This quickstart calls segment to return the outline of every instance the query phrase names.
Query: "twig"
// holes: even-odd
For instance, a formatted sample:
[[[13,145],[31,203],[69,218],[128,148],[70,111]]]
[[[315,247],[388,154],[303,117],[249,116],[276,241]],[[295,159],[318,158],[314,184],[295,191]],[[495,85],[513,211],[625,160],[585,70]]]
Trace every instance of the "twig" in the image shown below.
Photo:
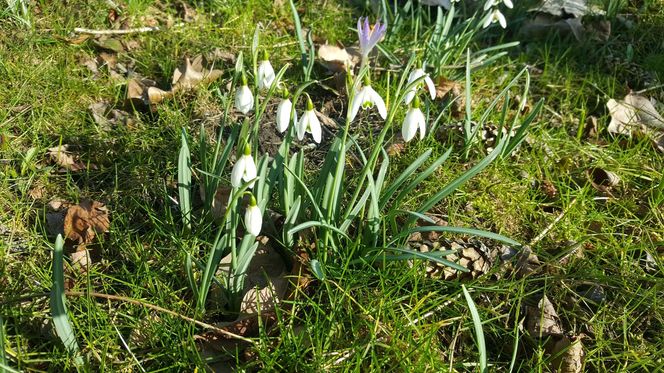
[[[105,30],[98,30],[83,28],[75,28],[74,31],[75,33],[79,33],[95,35],[121,35],[135,33],[142,33],[162,30],[157,26],[152,27],[143,27],[127,29],[113,30],[109,29]]]
[[[532,247],[533,246],[544,238],[551,230],[564,216],[569,210],[577,201],[577,198],[574,198],[570,203],[544,230],[537,236],[531,240],[528,246]]]

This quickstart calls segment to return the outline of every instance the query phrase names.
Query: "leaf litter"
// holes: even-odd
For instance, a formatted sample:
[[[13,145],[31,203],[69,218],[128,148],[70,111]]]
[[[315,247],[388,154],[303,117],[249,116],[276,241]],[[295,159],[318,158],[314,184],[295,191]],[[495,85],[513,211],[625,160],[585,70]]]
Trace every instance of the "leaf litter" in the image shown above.
[[[606,130],[611,134],[624,135],[630,137],[635,134],[644,135],[648,137],[659,151],[664,152],[664,119],[656,108],[657,102],[654,98],[649,98],[633,93],[629,93],[621,100],[610,99],[606,105],[611,116],[611,120]]]

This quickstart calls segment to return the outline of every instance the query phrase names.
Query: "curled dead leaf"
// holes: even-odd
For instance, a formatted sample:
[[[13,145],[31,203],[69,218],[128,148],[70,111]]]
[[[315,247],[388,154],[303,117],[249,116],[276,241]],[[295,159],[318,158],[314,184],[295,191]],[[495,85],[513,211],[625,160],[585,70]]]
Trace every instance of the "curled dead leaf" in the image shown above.
[[[79,156],[74,154],[69,151],[70,145],[65,144],[54,147],[47,149],[47,153],[52,162],[56,164],[66,170],[71,170],[69,171],[75,172],[87,169],[86,164],[79,160]],[[97,169],[97,166],[93,164],[89,164],[91,169]]]
[[[100,233],[108,232],[110,226],[109,213],[107,207],[103,204],[99,202],[86,200],[76,205],[69,207],[64,218],[64,233],[66,238],[77,242],[84,245],[92,242],[96,235]]]
[[[187,90],[191,89],[200,84],[207,84],[221,77],[222,71],[217,69],[210,70],[205,67],[202,55],[198,55],[191,60],[188,58],[174,71],[172,79],[172,87],[171,91]]]
[[[533,273],[538,270],[541,264],[537,255],[533,253],[529,246],[524,246],[521,251],[517,255],[517,262],[515,266],[515,273],[518,278],[524,277]]]
[[[588,170],[588,174],[590,178],[592,186],[596,189],[602,192],[607,192],[611,189],[616,186],[620,183],[620,177],[616,174],[610,171],[605,170],[601,168],[596,167]]]
[[[545,295],[538,301],[538,302],[536,307],[526,306],[526,331],[532,336],[538,338],[545,338],[551,336],[562,336],[563,332],[558,315],[553,305]]]
[[[660,115],[655,106],[655,101],[642,96],[630,93],[622,100],[618,100],[610,99],[606,105],[612,118],[607,129],[609,133],[631,135],[633,130],[639,129],[645,132],[649,131],[660,131],[664,130],[664,118]]]
[[[578,373],[583,372],[584,359],[585,355],[582,342],[583,334],[571,338],[564,336],[555,341],[551,350],[552,360],[551,365],[554,370],[559,373]]]
[[[351,48],[347,49],[339,46],[327,44],[319,45],[318,56],[320,63],[333,73],[342,73],[350,69],[352,70],[355,65],[360,62],[361,57],[357,51]]]

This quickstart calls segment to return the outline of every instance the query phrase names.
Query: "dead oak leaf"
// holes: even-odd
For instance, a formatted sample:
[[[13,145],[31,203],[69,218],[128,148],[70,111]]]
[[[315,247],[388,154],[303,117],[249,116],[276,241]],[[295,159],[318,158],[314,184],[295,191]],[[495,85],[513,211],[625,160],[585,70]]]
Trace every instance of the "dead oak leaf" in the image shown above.
[[[110,226],[109,213],[107,207],[101,202],[85,200],[78,204],[68,208],[64,221],[64,228],[65,238],[76,241],[80,244],[87,244],[93,241],[96,235],[100,233],[108,232]]]
[[[585,354],[582,343],[582,339],[585,335],[582,334],[575,337],[571,337],[564,336],[556,341],[551,349],[551,354],[553,358],[551,362],[552,368],[559,373],[579,373],[583,372],[583,366]]]
[[[526,306],[526,329],[531,336],[541,338],[545,338],[551,336],[559,336],[563,335],[563,330],[560,324],[560,320],[553,305],[545,295],[538,301],[536,308],[535,307]]]
[[[191,89],[200,84],[206,84],[218,79],[221,75],[223,71],[216,69],[209,70],[204,67],[204,61],[202,55],[198,55],[192,60],[185,58],[185,61],[174,71],[172,81],[172,91],[187,90]]]
[[[47,154],[51,160],[53,162],[64,169],[69,170],[75,172],[86,169],[86,165],[79,159],[78,155],[73,154],[69,150],[69,145],[65,144],[54,147],[48,149]],[[91,164],[89,168],[95,169],[97,168],[95,164]]]

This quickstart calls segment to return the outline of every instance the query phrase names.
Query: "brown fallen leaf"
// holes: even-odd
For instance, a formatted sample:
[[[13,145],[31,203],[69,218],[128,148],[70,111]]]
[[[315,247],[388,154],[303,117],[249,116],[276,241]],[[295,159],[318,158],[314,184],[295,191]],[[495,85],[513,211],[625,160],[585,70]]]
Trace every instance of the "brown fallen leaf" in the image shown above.
[[[439,76],[436,83],[436,99],[442,100],[447,99],[454,100],[461,96],[461,84],[456,81],[448,79],[443,76]]]
[[[85,200],[78,204],[68,208],[64,220],[64,233],[66,238],[77,242],[82,245],[79,246],[79,250],[84,248],[85,244],[91,243],[97,234],[108,232],[110,227],[109,214],[107,207],[101,202]]]
[[[105,102],[98,102],[90,105],[88,108],[96,124],[105,129],[109,129],[121,125],[131,126],[135,122],[135,118],[125,111],[117,109],[111,107],[111,105]]]
[[[517,278],[521,278],[531,274],[538,270],[541,265],[540,261],[536,254],[534,254],[529,246],[523,246],[522,250],[516,255],[517,259],[517,262],[515,266],[515,273]]]
[[[659,113],[656,108],[656,101],[642,96],[630,93],[622,100],[618,100],[610,99],[606,105],[610,112],[611,118],[607,131],[613,134],[620,134],[628,136],[632,136],[633,132],[644,134],[649,137],[657,150],[664,151],[664,118]]]
[[[320,45],[317,53],[320,63],[327,68],[330,72],[337,73],[343,73],[354,68],[354,66],[360,62],[361,56],[352,49],[347,49],[341,46],[326,44]]]
[[[185,58],[185,61],[174,71],[172,79],[172,91],[188,90],[200,84],[207,84],[221,77],[222,71],[217,69],[209,70],[204,67],[204,61],[202,55],[198,55],[192,60]]]
[[[216,189],[215,195],[212,201],[210,213],[214,219],[221,219],[225,215],[226,209],[230,196],[232,189],[226,186],[221,186]],[[202,183],[199,188],[199,194],[202,201],[205,202],[206,198],[205,194],[205,190]]]
[[[588,169],[588,173],[592,186],[596,189],[602,192],[609,192],[613,187],[617,186],[620,182],[620,177],[616,174],[610,171],[605,170],[601,168],[596,167],[589,170]]]
[[[532,336],[538,338],[545,338],[551,336],[562,336],[563,332],[558,315],[553,305],[545,295],[538,301],[538,302],[536,307],[526,306],[526,331]]]
[[[584,361],[585,353],[583,347],[582,338],[586,336],[582,334],[571,338],[564,336],[555,341],[551,350],[552,360],[551,365],[554,370],[559,373],[578,373],[583,372]]]
[[[75,172],[86,169],[86,164],[81,161],[77,155],[72,154],[68,149],[70,145],[65,144],[54,147],[48,149],[47,154],[51,160],[53,162],[64,169],[69,171]],[[90,169],[97,169],[96,165],[90,164]]]
[[[155,81],[148,79],[132,79],[127,84],[127,100],[136,105],[151,106],[173,96],[173,91],[164,91],[158,88]]]

